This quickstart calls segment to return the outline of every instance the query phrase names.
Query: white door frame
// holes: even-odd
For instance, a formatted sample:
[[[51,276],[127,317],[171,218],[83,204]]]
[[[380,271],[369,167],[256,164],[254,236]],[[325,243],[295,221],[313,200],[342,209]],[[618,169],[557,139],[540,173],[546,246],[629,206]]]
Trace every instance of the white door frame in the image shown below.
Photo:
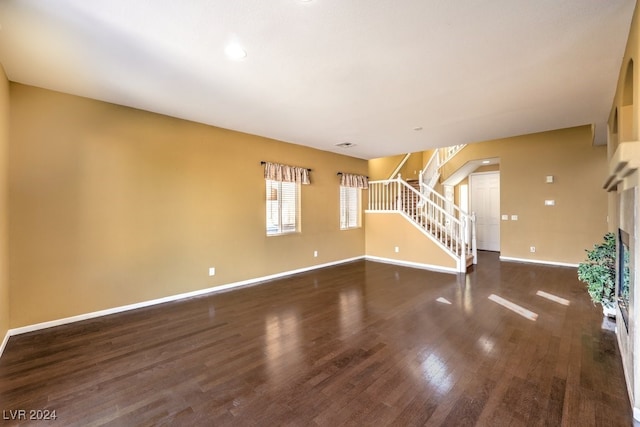
[[[469,191],[470,184],[462,184],[458,187],[459,191],[459,201],[458,205],[462,211],[471,216],[470,208]],[[469,245],[471,241],[471,221],[465,216],[465,244]]]

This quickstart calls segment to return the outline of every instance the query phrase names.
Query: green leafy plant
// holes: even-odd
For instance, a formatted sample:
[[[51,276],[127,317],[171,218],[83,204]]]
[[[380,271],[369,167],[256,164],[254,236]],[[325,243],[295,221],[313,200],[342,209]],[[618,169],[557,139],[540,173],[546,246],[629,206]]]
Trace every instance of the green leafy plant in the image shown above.
[[[613,308],[615,305],[615,285],[616,245],[616,241],[614,233],[606,233],[604,236],[604,242],[599,244],[595,244],[593,250],[586,250],[587,254],[587,260],[579,264],[578,269],[578,279],[586,283],[588,292],[593,302],[602,304],[605,308]]]

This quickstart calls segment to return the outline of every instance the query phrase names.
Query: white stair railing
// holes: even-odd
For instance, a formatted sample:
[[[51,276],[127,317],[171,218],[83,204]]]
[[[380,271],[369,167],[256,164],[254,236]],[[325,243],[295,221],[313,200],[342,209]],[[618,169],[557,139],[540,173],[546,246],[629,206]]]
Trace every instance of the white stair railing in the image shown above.
[[[460,144],[438,149],[439,154],[440,158],[439,163],[440,167],[446,163],[461,150],[467,145],[465,144]]]
[[[440,167],[438,159],[439,157],[437,148],[427,163],[424,169],[420,172],[419,177],[419,181],[421,185],[424,184],[432,188],[434,187],[440,175],[439,172]]]
[[[420,184],[425,184],[433,189],[440,175],[440,169],[445,164],[461,150],[467,145],[465,143],[442,148],[436,148],[426,165],[419,175]]]
[[[400,178],[369,182],[369,191],[368,212],[393,212],[402,213],[412,222],[420,228],[423,233],[431,238],[442,248],[457,260],[458,271],[462,272],[466,271],[467,258],[473,255],[473,264],[477,261],[477,254],[475,246],[475,222],[473,217],[464,213],[457,207],[459,218],[447,212],[436,195],[433,200],[411,186]],[[472,229],[472,237],[471,242],[467,242],[467,229],[470,225]],[[438,195],[435,191],[430,192]]]
[[[432,188],[423,183],[421,185],[421,194],[431,203],[426,203],[424,210],[425,215],[430,215],[430,206],[435,206],[449,213],[454,217],[467,225],[466,229],[471,231],[471,234],[467,231],[465,235],[465,242],[469,245],[470,255],[473,255],[475,265],[477,262],[476,234],[475,219],[475,214],[470,214],[461,209],[458,205],[448,200]]]

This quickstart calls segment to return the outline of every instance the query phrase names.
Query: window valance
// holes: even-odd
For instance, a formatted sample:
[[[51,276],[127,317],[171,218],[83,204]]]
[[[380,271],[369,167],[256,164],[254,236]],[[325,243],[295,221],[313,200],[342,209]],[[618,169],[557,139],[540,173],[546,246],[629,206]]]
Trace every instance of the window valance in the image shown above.
[[[368,176],[359,175],[344,173],[339,173],[341,176],[340,185],[345,187],[349,187],[367,189],[368,187]]]
[[[309,169],[281,164],[266,162],[261,162],[264,166],[264,179],[282,182],[293,182],[303,184],[310,184],[310,180]]]

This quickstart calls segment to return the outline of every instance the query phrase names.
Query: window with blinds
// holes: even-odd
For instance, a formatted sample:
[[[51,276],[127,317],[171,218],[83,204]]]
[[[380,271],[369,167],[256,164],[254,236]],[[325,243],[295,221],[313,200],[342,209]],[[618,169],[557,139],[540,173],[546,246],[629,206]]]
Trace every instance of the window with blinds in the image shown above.
[[[360,188],[340,186],[340,229],[344,230],[345,229],[356,228],[360,227]]]
[[[282,182],[270,180],[266,180],[266,228],[268,236],[278,235],[297,232],[299,228],[299,184],[292,182]]]

